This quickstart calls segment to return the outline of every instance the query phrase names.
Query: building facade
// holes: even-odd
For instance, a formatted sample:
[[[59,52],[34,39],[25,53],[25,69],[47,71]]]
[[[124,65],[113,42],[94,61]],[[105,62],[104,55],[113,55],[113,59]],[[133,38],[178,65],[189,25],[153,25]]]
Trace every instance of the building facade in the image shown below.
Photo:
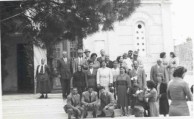
[[[174,51],[174,42],[172,38],[171,23],[171,1],[169,0],[142,0],[140,5],[136,10],[130,17],[125,20],[121,22],[116,22],[114,25],[114,30],[112,31],[95,33],[94,35],[89,36],[83,41],[84,47],[91,50],[91,52],[95,52],[99,55],[101,49],[105,49],[106,53],[109,54],[111,60],[115,60],[117,56],[121,55],[128,52],[128,50],[134,50],[132,51],[138,50],[140,54],[140,56],[143,61],[144,65],[147,75],[149,75],[149,73],[151,66],[155,63],[157,58],[159,58],[159,53],[165,51],[168,55],[170,51]]]

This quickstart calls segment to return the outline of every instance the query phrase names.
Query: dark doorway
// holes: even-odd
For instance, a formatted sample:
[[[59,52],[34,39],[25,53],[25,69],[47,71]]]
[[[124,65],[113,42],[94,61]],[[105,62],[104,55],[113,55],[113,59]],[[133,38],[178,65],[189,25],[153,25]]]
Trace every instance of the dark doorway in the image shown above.
[[[34,87],[34,78],[33,73],[34,75],[33,66],[33,47],[32,45],[24,44],[18,44],[17,47],[17,66],[18,82],[18,92],[21,93],[33,93]]]

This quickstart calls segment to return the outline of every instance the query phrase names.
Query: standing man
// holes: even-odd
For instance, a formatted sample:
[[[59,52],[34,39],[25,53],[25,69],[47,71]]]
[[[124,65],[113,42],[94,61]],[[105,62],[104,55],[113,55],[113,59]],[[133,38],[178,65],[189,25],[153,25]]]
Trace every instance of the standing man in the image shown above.
[[[145,71],[141,66],[140,68],[137,61],[134,61],[133,68],[130,72],[129,75],[131,78],[131,80],[136,80],[139,88],[142,90],[145,89],[147,84],[146,83],[146,78]]]
[[[113,68],[113,62],[109,59],[109,55],[105,55],[105,59],[106,65],[108,68]]]
[[[88,87],[88,91],[86,91],[82,93],[82,97],[81,101],[84,109],[84,117],[88,116],[87,115],[87,111],[93,111],[93,117],[97,117],[97,111],[99,106],[98,101],[98,95],[96,91],[95,90],[94,92],[92,87]]]
[[[128,52],[128,58],[130,58],[132,60],[133,59],[132,54],[133,56],[133,52],[134,51],[130,50]]]
[[[77,88],[74,87],[72,90],[72,92],[68,95],[67,99],[67,103],[64,107],[65,112],[68,113],[68,119],[71,119],[71,117],[73,114],[76,118],[77,119],[83,118],[83,107],[82,109],[81,104],[80,95],[78,93]]]
[[[116,104],[116,100],[115,102],[114,95],[110,92],[105,90],[105,87],[101,86],[99,88],[100,94],[100,98],[99,96],[100,102],[100,109],[98,110],[102,111],[101,115],[99,116],[104,117],[105,117],[107,112],[109,112],[112,118],[113,116],[114,118],[114,111]]]
[[[158,83],[157,78],[160,74],[161,75],[164,77],[164,82],[167,83],[168,83],[169,79],[168,81],[168,76],[166,68],[162,65],[162,61],[163,60],[159,59],[157,60],[157,64],[153,66],[152,66],[150,74],[150,80],[154,81],[154,82],[157,86]]]
[[[40,98],[48,98],[48,95],[47,95],[50,90],[50,81],[49,77],[50,71],[49,67],[45,64],[45,59],[41,59],[41,65],[38,65],[37,68],[36,72],[37,86],[38,92],[42,93],[41,94]],[[45,93],[45,97],[44,95]]]
[[[61,82],[62,90],[63,96],[62,94],[63,98],[63,99],[67,98],[67,96],[70,92],[70,80],[72,75],[71,60],[67,58],[67,52],[65,51],[63,51],[62,54],[63,57],[57,61],[57,68],[59,76]]]
[[[85,54],[85,60],[87,60],[87,62],[90,58],[90,51],[87,49],[86,48],[84,52]]]
[[[83,50],[82,49],[78,49],[78,57],[74,59],[72,63],[73,73],[77,72],[79,64],[81,66],[84,71],[87,67],[87,64],[85,63],[87,63],[84,57],[83,56]]]
[[[96,79],[97,73],[97,69],[93,68],[93,62],[90,60],[88,60],[89,67],[86,73],[86,86],[88,87],[92,87],[94,91],[97,91],[97,77]]]
[[[134,51],[133,56],[133,61],[132,59],[133,64],[135,60],[136,62],[137,60],[138,66],[143,68],[143,63],[140,59],[138,55],[138,51]]]
[[[101,65],[102,61],[105,61],[105,50],[103,49],[100,51],[101,57],[98,57],[97,60]]]

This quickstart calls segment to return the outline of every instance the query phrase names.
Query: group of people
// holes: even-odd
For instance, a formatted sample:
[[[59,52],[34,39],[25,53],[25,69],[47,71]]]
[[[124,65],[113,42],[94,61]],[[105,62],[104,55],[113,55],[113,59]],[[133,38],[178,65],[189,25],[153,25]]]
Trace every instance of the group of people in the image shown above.
[[[124,53],[122,56],[118,56],[115,61],[111,61],[103,49],[100,52],[101,56],[98,58],[96,53],[92,53],[90,56],[90,52],[87,48],[84,52],[80,49],[78,51],[78,57],[74,59],[68,59],[66,50],[62,54],[62,58],[58,60],[57,65],[57,74],[60,79],[62,88],[62,92],[63,99],[67,99],[67,103],[64,108],[67,113],[69,118],[73,115],[78,118],[82,118],[87,117],[88,111],[92,111],[93,117],[101,116],[99,117],[108,116],[114,117],[115,109],[122,109],[122,115],[129,115],[129,111],[128,107],[130,106],[132,111],[130,114],[133,114],[137,116],[159,116],[159,114],[167,115],[172,116],[189,115],[188,107],[186,101],[188,100],[192,100],[192,95],[187,83],[183,80],[186,70],[184,67],[178,66],[178,62],[176,57],[173,52],[169,53],[171,58],[169,62],[166,59],[166,53],[164,52],[160,53],[160,57],[157,61],[156,65],[151,67],[150,76],[150,80],[145,78],[147,77],[145,72],[143,63],[138,55],[138,51],[129,50],[128,53]],[[42,73],[39,65],[37,69],[37,74]],[[168,98],[173,100],[169,108]],[[43,72],[47,70],[46,66]],[[98,110],[101,113],[98,116]],[[43,92],[41,97],[44,97]],[[44,86],[43,84],[40,85]]]

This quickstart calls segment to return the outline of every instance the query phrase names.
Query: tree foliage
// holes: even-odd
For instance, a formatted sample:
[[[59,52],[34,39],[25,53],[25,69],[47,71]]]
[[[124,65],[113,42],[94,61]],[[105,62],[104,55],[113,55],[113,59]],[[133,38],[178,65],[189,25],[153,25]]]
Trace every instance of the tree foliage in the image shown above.
[[[80,41],[81,40],[89,35],[94,33],[100,30],[104,30],[105,31],[113,29],[113,23],[116,21],[120,21],[126,18],[128,18],[135,9],[141,2],[138,0],[27,0],[22,2],[21,7],[28,12],[27,16],[31,19],[32,23],[36,26],[37,33],[36,37],[44,42],[48,46],[56,42],[66,39],[71,40],[75,40],[76,35]],[[102,29],[99,27],[102,26]]]

